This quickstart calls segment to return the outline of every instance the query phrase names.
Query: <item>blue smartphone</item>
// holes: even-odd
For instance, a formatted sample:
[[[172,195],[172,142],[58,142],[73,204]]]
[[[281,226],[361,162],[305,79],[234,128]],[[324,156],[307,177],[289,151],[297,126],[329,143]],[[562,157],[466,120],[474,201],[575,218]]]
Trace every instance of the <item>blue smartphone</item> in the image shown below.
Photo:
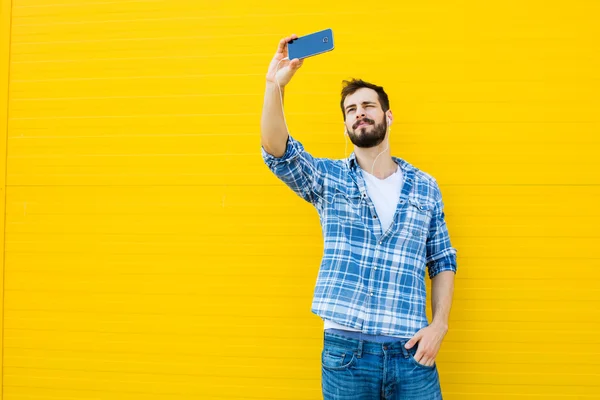
[[[296,58],[301,59],[320,54],[333,50],[334,46],[333,33],[331,29],[324,30],[307,35],[299,37],[288,42],[288,55],[290,61]]]

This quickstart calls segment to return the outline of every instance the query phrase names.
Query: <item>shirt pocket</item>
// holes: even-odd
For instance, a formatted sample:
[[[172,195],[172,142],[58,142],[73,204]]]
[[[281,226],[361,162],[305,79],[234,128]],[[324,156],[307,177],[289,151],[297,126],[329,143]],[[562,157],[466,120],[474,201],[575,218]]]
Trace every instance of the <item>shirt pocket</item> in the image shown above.
[[[329,217],[337,221],[347,224],[362,224],[362,215],[363,199],[360,193],[360,191],[349,188],[334,188],[327,199],[326,210]]]
[[[413,237],[425,239],[428,234],[433,213],[433,204],[416,198],[410,198],[409,196],[407,203],[407,208],[406,223],[403,229],[403,231]]]

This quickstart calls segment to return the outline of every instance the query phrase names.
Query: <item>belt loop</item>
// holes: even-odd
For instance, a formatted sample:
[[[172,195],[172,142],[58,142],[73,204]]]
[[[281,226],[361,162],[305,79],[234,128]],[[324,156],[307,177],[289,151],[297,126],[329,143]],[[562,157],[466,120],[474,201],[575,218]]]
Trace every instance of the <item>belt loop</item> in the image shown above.
[[[357,357],[360,358],[362,357],[363,349],[363,345],[364,341],[361,336],[358,343],[358,348]]]
[[[404,341],[401,341],[400,343],[402,350],[402,351],[404,358],[409,358],[410,356],[410,350],[405,348],[405,346],[408,341],[408,340]]]

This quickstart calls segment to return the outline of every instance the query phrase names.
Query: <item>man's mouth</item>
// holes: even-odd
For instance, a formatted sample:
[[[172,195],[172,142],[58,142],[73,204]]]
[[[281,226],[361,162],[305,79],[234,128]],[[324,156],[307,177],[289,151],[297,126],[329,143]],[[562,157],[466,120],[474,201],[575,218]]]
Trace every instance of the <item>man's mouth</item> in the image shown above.
[[[367,126],[371,124],[370,122],[366,120],[363,120],[355,124],[354,129],[360,128],[362,126]]]

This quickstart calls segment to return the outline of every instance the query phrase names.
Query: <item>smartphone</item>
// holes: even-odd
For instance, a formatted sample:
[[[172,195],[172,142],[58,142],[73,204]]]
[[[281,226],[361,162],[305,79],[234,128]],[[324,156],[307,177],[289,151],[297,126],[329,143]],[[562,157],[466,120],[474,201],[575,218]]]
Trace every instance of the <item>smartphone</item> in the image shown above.
[[[320,54],[333,50],[334,46],[333,33],[331,29],[327,29],[307,35],[299,37],[288,42],[288,55],[290,61],[296,58],[301,59]]]

